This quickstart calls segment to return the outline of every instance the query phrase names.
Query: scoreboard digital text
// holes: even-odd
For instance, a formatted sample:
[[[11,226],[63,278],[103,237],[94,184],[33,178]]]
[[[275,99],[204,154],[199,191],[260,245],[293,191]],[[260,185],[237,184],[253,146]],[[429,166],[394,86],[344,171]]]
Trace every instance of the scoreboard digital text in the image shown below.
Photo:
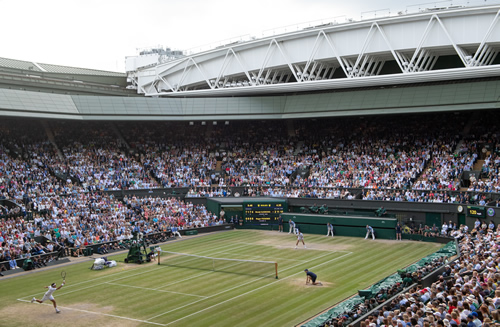
[[[284,203],[244,203],[245,217],[245,223],[266,225],[269,224],[277,224],[278,218],[284,211]]]

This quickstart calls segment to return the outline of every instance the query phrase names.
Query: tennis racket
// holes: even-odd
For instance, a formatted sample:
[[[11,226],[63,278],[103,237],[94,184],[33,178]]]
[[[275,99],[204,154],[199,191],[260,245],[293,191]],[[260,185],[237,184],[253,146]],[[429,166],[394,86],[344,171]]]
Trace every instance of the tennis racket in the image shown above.
[[[65,271],[61,271],[61,276],[63,280],[63,283],[65,283],[66,273]]]

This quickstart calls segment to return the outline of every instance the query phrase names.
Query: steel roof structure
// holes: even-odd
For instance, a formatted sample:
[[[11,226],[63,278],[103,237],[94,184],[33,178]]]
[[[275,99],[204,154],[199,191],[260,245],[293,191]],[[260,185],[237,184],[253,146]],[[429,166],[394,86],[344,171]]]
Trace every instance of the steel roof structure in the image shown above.
[[[500,61],[497,57],[500,43],[499,5],[495,6],[447,8],[437,11],[429,9],[419,13],[342,24],[330,23],[293,32],[245,42],[237,42],[208,51],[194,54],[175,60],[153,64],[149,61],[142,66],[138,58],[127,58],[127,74],[141,95],[169,97],[252,96],[257,95],[320,91],[373,86],[475,78],[500,75]]]
[[[500,108],[500,5],[468,8],[447,8],[443,10],[343,24],[329,24],[252,41],[238,43],[168,61],[155,62],[159,58],[148,54],[147,60],[129,58],[126,74],[0,58],[0,116],[85,120],[136,120],[211,121],[253,119],[294,119],[341,116],[393,114],[416,112],[453,111],[495,109]],[[130,89],[130,80],[138,90]]]

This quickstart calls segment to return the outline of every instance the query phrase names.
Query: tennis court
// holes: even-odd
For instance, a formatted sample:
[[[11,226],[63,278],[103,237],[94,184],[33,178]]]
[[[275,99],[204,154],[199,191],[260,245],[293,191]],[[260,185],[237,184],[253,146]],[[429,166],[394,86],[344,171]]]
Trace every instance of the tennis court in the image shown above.
[[[254,326],[258,325],[289,326],[297,324],[403,267],[438,249],[439,245],[413,242],[379,241],[340,237],[330,238],[318,235],[305,235],[307,249],[302,248],[294,249],[296,239],[293,235],[267,231],[230,231],[195,237],[165,244],[162,249],[176,254],[163,253],[161,266],[154,262],[141,265],[119,263],[117,267],[99,271],[91,271],[89,263],[67,266],[67,285],[54,294],[62,313],[56,317],[50,303],[39,305],[28,303],[32,296],[41,296],[46,290],[42,287],[54,280],[60,280],[60,270],[40,272],[0,282],[3,290],[9,285],[15,299],[2,293],[0,299],[18,310],[29,310],[29,315],[10,317],[10,313],[0,311],[6,319],[7,326],[36,322],[37,317],[50,317],[57,327],[62,316],[75,320],[73,326],[80,326],[103,319],[107,325],[140,326]],[[207,257],[268,262],[260,264],[230,260],[223,271],[211,270],[207,260],[192,256],[183,256],[178,253]],[[324,286],[305,286],[305,267],[317,273]],[[278,263],[278,279],[276,279],[274,262]],[[113,259],[123,260],[123,254]],[[175,266],[168,266],[169,262],[174,262]]]

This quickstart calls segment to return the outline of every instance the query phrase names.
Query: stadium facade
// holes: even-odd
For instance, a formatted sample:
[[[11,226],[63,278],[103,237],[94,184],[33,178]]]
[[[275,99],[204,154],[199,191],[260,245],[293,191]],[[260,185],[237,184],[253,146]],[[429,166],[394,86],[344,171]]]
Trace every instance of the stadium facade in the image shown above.
[[[424,11],[419,13],[341,24],[333,22],[271,37],[235,43],[200,53],[174,57],[166,61],[160,53],[145,53],[141,56],[127,58],[127,74],[45,64],[0,58],[0,116],[88,120],[118,120],[219,121],[253,119],[287,119],[400,113],[494,109],[498,106],[500,61],[497,55],[500,42],[499,6],[485,6]]]

